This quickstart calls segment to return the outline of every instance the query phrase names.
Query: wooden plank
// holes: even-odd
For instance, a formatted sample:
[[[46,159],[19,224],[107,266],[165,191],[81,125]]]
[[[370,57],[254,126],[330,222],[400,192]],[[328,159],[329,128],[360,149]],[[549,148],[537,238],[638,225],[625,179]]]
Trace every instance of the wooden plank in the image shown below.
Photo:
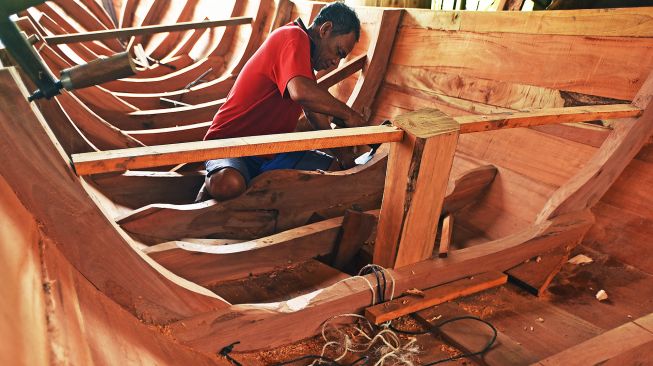
[[[480,351],[492,337],[492,330],[486,325],[474,320],[462,320],[442,326],[436,334],[441,336],[445,342],[454,346],[464,352],[472,353]],[[481,365],[493,366],[512,365],[523,365],[531,363],[539,359],[531,351],[524,347],[518,342],[503,332],[497,330],[497,339],[494,346],[483,355],[472,358]],[[415,318],[425,325],[431,326],[438,323],[430,320],[436,310],[440,317],[443,313],[456,313],[456,316],[469,316],[470,314],[465,311],[457,311],[456,307],[452,304],[444,304],[435,308],[422,311],[415,314]],[[446,320],[444,317],[440,322]]]
[[[277,0],[276,5],[274,16],[269,32],[270,33],[276,29],[292,21],[291,16],[295,5],[292,1],[288,0]]]
[[[454,216],[451,214],[447,214],[442,221],[442,228],[438,251],[438,257],[442,258],[446,258],[448,255],[449,248],[453,238],[453,234]]]
[[[632,100],[653,67],[653,43],[646,38],[534,35],[528,34],[459,32],[406,28],[401,28],[396,38],[390,64],[422,68],[429,73],[463,74],[470,77],[537,86],[623,100]],[[624,68],[623,59],[641,59],[639,64]],[[490,65],[486,61],[489,56],[495,61]],[[622,46],[628,44],[627,49]]]
[[[340,129],[326,131],[317,131],[236,138],[156,146],[108,151],[96,153],[76,154],[72,156],[73,164],[78,175],[84,175],[158,166],[173,165],[188,162],[205,161],[211,159],[231,157],[264,155],[285,152],[359,145],[399,141],[403,135],[403,131],[395,127],[381,126]]]
[[[509,128],[536,126],[550,124],[566,123],[621,118],[634,118],[640,116],[642,112],[640,108],[627,104],[620,104],[616,105],[605,105],[553,108],[548,108],[531,111],[519,112],[500,113],[489,115],[476,115],[453,117],[460,125],[460,134]]]
[[[371,33],[374,38],[370,39],[369,46],[367,52],[367,63],[362,74],[358,79],[350,96],[347,103],[351,108],[368,118],[371,113],[370,109],[384,76],[393,47],[399,24],[403,11],[399,9],[384,9],[381,14],[381,19],[376,22],[374,31]]]
[[[125,131],[126,134],[148,146],[172,144],[177,143],[198,141],[202,141],[208,129],[211,125],[213,121],[207,121],[183,126],[154,129],[137,130]]]
[[[228,281],[269,272],[275,269],[299,263],[318,256],[324,256],[330,254],[336,245],[336,240],[342,224],[343,218],[337,217],[268,236],[241,243],[217,246],[179,241],[160,244],[149,248],[147,252],[150,257],[177,275],[204,286],[217,282]]]
[[[450,214],[460,210],[478,200],[494,180],[497,173],[497,168],[490,165],[486,165],[469,170],[459,176],[454,180],[450,180],[445,202],[442,209],[443,215]]]
[[[633,322],[639,326],[646,329],[647,330],[652,333],[653,333],[653,313],[646,315],[635,320]]]
[[[114,203],[129,208],[136,209],[151,204],[184,204],[193,203],[205,179],[205,173],[200,171],[189,172],[129,171],[121,174],[105,174],[93,175],[85,177],[86,181],[97,188],[104,195]]]
[[[402,115],[395,120],[395,124],[405,130],[404,140],[400,143],[392,145],[389,158],[381,214],[376,237],[373,262],[382,266],[396,268],[431,257],[437,232],[437,227],[458,137],[458,124],[439,110],[428,109]]]
[[[350,262],[369,238],[377,224],[377,216],[370,213],[365,213],[354,210],[346,210],[342,223],[342,227],[339,233],[332,262],[332,266],[343,271]]]
[[[578,124],[561,124],[536,126],[530,127],[535,130],[575,142],[577,142],[594,147],[600,147],[612,130],[606,127],[593,125],[584,123]]]
[[[314,259],[310,259],[301,263],[289,265],[275,269],[271,272],[246,277],[242,279],[208,285],[208,288],[226,300],[233,304],[271,303],[301,296],[324,288],[351,277],[334,268]]]
[[[422,312],[431,319],[439,316],[442,320],[457,316],[472,314],[478,316],[494,325],[502,333],[518,344],[521,348],[534,356],[531,362],[543,359],[603,333],[605,329],[596,326],[592,320],[587,321],[560,308],[557,301],[546,298],[534,298],[532,294],[526,292],[511,284],[507,284],[496,289],[459,299],[454,302],[429,309]],[[501,342],[495,346],[500,350],[504,346]]]
[[[12,187],[24,205],[41,225],[47,228],[48,235],[76,269],[106,295],[136,316],[141,316],[148,322],[163,323],[213,309],[227,306],[224,302],[200,287],[178,278],[166,271],[160,272],[150,265],[154,262],[133,250],[132,243],[126,235],[115,228],[72,172],[67,156],[55,141],[52,133],[38,111],[26,101],[29,94],[14,68],[0,70],[1,83],[4,87],[0,89],[1,118],[0,151],[3,156],[13,156],[0,166],[0,173]],[[161,298],[166,298],[166,307],[160,307]],[[91,260],[102,257],[102,261]],[[37,175],[42,178],[34,180]]]
[[[144,146],[142,143],[110,124],[92,111],[74,95],[68,92],[64,92],[56,97],[56,101],[61,107],[68,117],[92,144],[101,150],[106,150],[137,147]]]
[[[55,349],[62,353],[50,359],[77,365],[105,364],[125,364],[126,360],[151,364],[181,364],[209,366],[216,364],[215,357],[195,352],[172,340],[157,327],[145,324],[100,291],[68,261],[65,255],[61,253],[57,244],[47,239],[41,245],[44,276],[39,282],[41,286],[40,292],[45,294],[48,307],[47,311],[37,314],[47,320],[48,329],[43,334],[48,343],[48,351]],[[30,344],[30,351],[35,352],[34,345]],[[159,298],[159,304],[168,299]]]
[[[226,310],[208,313],[172,324],[170,329],[177,340],[196,349],[212,352],[234,342],[234,334],[238,334],[239,350],[243,351],[274,347],[309,337],[319,332],[324,320],[336,315],[362,311],[373,298],[368,283],[362,280],[349,280],[298,298],[263,306],[243,305]],[[514,235],[484,245],[452,252],[447,260],[428,260],[396,270],[390,270],[396,281],[395,293],[401,293],[411,288],[428,288],[470,276],[480,272],[503,270],[522,262],[526,259],[557,246],[584,233],[591,224],[591,215],[586,212],[557,218],[547,224],[530,227]],[[374,282],[373,275],[367,275],[368,280]],[[288,328],[287,324],[302,324]]]
[[[417,9],[406,9],[406,15],[402,26],[407,27],[465,31],[483,33],[491,32],[533,34],[545,34],[575,36],[649,37],[653,36],[653,10],[649,8],[615,8],[611,9],[571,10],[554,12],[479,12],[459,11],[433,12]],[[519,4],[523,1],[512,1]]]
[[[571,249],[579,243],[572,243],[568,246],[563,248],[557,248],[551,252],[545,253],[507,271],[506,272],[512,281],[533,294],[540,296],[544,293],[553,279],[558,273],[562,267],[568,260]]]
[[[649,239],[653,234],[653,218],[633,211],[629,208],[622,206],[615,206],[600,200],[592,209],[596,216],[596,224],[588,232],[583,241],[583,245],[611,256],[617,260],[629,265],[633,266],[646,273],[653,274],[653,256],[641,255],[651,250],[651,243]]]
[[[44,117],[57,140],[67,154],[91,152],[99,150],[86,138],[72,121],[68,117],[56,100],[46,100],[42,99],[35,102]]]
[[[49,36],[44,38],[46,42],[51,45],[79,42],[126,37],[138,35],[145,35],[163,32],[169,32],[218,27],[248,24],[252,22],[252,17],[237,17],[229,19],[214,20],[195,22],[188,22],[166,25],[153,25],[138,27],[134,27],[111,30],[94,31],[90,32],[64,35]]]
[[[594,157],[570,179],[567,183],[554,193],[538,216],[538,221],[557,215],[591,207],[597,203],[641,149],[653,132],[653,106],[650,102],[653,97],[653,73],[651,73],[633,101],[634,106],[644,109],[643,115],[635,119],[622,119],[613,121],[614,129]]]
[[[571,366],[578,365],[598,364],[621,354],[639,346],[653,341],[653,333],[646,330],[631,321],[621,326],[606,332],[598,336],[538,362],[537,365],[560,365],[562,364]]]
[[[432,288],[423,291],[424,296],[409,295],[400,297],[365,309],[365,317],[372,322],[377,325],[381,323],[443,303],[450,301],[454,299],[472,294],[491,288],[505,284],[507,280],[507,276],[499,272],[485,272],[469,278],[462,279]]]
[[[6,318],[0,325],[1,334],[12,335],[5,338],[0,347],[0,362],[7,365],[14,364],[45,364],[49,362],[51,340],[48,336],[48,323],[45,316],[47,309],[42,273],[40,245],[42,240],[38,225],[30,213],[22,204],[10,185],[0,175],[0,258],[3,268],[3,278],[7,281],[0,289],[0,312]]]
[[[384,81],[392,85],[453,97],[475,102],[516,110],[540,108],[552,108],[565,106],[565,101],[559,90],[512,82],[508,82],[501,79],[486,79],[474,77],[465,73],[450,73],[442,72],[434,73],[420,66],[409,66],[397,64],[389,64]],[[473,114],[480,113],[474,109]],[[405,106],[412,109],[411,105]]]
[[[602,363],[601,366],[621,366],[626,365],[649,366],[653,366],[653,341],[642,344],[618,355]]]

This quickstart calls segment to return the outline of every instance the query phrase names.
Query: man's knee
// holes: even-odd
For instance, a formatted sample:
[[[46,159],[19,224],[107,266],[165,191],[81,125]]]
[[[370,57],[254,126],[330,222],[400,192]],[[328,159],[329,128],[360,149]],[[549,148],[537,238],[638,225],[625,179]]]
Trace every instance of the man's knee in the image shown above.
[[[219,201],[222,201],[234,198],[242,194],[246,189],[246,182],[243,176],[238,170],[231,168],[224,168],[206,178],[206,188],[209,194],[215,199]]]

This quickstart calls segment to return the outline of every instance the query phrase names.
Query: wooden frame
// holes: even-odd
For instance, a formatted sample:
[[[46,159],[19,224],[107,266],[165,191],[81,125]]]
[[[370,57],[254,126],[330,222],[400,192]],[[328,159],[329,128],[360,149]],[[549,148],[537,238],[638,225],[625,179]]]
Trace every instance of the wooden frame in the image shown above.
[[[393,216],[383,207],[379,224],[395,232],[397,241],[391,244],[389,266],[398,267],[387,271],[396,279],[397,293],[412,288],[425,288],[491,270],[505,271],[533,257],[553,250],[577,245],[594,219],[588,211],[618,177],[626,165],[651,135],[650,89],[653,81],[649,76],[631,104],[616,104],[600,107],[573,107],[540,109],[506,115],[487,114],[483,116],[448,118],[431,111],[400,117],[402,141],[393,143],[395,164],[389,171],[391,184],[386,199],[408,209]],[[175,338],[194,348],[212,353],[235,340],[241,340],[240,350],[249,350],[286,344],[315,333],[325,318],[345,312],[359,311],[375,300],[367,284],[363,279],[351,279],[303,296],[273,304],[233,306],[217,298],[209,292],[174,277],[132,248],[137,246],[96,205],[87,183],[74,175],[66,155],[62,153],[42,119],[23,101],[15,102],[15,95],[24,94],[16,72],[3,70],[0,76],[10,88],[0,93],[0,104],[6,105],[0,113],[4,128],[2,149],[13,156],[0,169],[4,180],[42,227],[42,231],[53,243],[43,245],[59,248],[75,273],[139,318],[159,325],[174,321],[170,328]],[[432,234],[438,213],[446,177],[423,179],[428,175],[444,172],[451,166],[447,152],[453,153],[452,145],[458,134],[511,127],[578,121],[584,119],[622,118],[613,124],[614,131],[602,130],[592,142],[600,147],[597,154],[568,182],[560,186],[534,222],[505,237],[474,247],[450,251],[446,259],[431,259],[427,252],[432,249],[431,234],[424,240],[400,240],[415,234],[416,219],[413,213],[424,204],[415,198],[423,187],[428,187],[435,198],[421,229]],[[300,232],[307,227],[292,228],[296,236],[277,235],[275,245],[285,246],[287,250],[270,255],[271,263],[280,263],[292,242],[306,242],[311,237]],[[428,121],[445,120],[443,132],[436,126],[427,126],[435,134],[423,136],[414,131],[417,116]],[[471,33],[469,17],[483,17],[487,15],[463,15],[464,21],[449,18],[437,26],[452,26]],[[84,151],[95,148],[90,144],[66,142],[66,149]],[[425,148],[436,146],[435,139],[443,139],[441,155],[426,154]],[[225,271],[220,277],[235,278],[244,274],[243,269]],[[403,168],[399,163],[401,154],[410,157],[413,164]],[[622,86],[615,89],[619,96],[628,96],[631,90]],[[329,235],[338,228],[338,219],[332,219],[328,228]],[[89,236],[81,222],[98,231],[97,235]],[[261,222],[274,216],[274,212],[260,212]],[[175,159],[186,160],[180,152],[168,151]],[[154,214],[150,207],[134,213],[144,215]],[[547,19],[546,15],[534,14],[529,20]],[[315,253],[298,253],[298,261]],[[301,323],[301,327],[284,327],[289,322]],[[315,250],[327,251],[328,241]],[[479,22],[476,27],[487,30],[487,23]],[[161,298],[165,298],[167,308],[161,309]],[[566,355],[562,354],[548,361],[555,362]],[[254,244],[255,249],[263,249],[260,241]],[[593,348],[593,342],[578,348]],[[109,175],[91,179],[111,179]],[[569,27],[555,31],[571,32]],[[244,256],[251,253],[243,251],[237,255]],[[637,320],[637,326],[649,325]],[[424,156],[419,162],[413,156]],[[164,255],[151,252],[152,257]],[[639,32],[637,27],[627,31]]]
[[[84,33],[80,33],[45,37],[45,42],[52,45],[99,40],[114,38],[128,37],[138,35],[147,35],[164,32],[174,32],[199,29],[239,25],[247,24],[251,23],[252,18],[248,17],[237,17],[228,19],[194,22],[185,22],[167,25],[152,25],[139,27],[123,28],[116,30],[93,31]]]

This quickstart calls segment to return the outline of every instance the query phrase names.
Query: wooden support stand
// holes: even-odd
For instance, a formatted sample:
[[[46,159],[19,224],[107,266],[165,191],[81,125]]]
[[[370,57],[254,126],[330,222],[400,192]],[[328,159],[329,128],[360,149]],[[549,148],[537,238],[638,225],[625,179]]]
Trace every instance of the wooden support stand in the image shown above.
[[[344,216],[341,229],[339,233],[333,260],[331,265],[340,270],[344,270],[345,268],[358,252],[369,237],[376,226],[377,220],[375,215],[354,210],[347,210]]]
[[[382,205],[374,252],[374,263],[387,267],[396,268],[427,259],[431,257],[437,232],[437,228],[459,133],[459,123],[438,110],[432,109],[426,109],[405,114],[396,119],[395,125],[405,131],[403,141],[392,145],[389,158]]]

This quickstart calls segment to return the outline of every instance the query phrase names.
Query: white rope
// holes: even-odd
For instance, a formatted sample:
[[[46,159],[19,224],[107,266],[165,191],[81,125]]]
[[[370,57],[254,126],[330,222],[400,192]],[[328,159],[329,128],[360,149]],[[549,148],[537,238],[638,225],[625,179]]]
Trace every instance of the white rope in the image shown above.
[[[387,360],[394,359],[405,365],[413,366],[412,358],[419,352],[419,348],[413,345],[417,340],[411,337],[407,344],[401,346],[401,341],[398,335],[389,328],[389,322],[382,326],[381,330],[371,337],[364,330],[365,324],[372,332],[374,329],[373,325],[364,317],[358,314],[342,314],[331,317],[323,323],[321,332],[323,340],[326,342],[322,349],[321,356],[323,358],[330,347],[334,348],[334,352],[340,353],[334,360],[339,361],[346,357],[350,353],[361,353],[369,351],[374,345],[380,342],[382,345],[377,352],[380,356],[379,360],[375,363],[375,366],[383,366]],[[354,338],[356,335],[352,337],[331,324],[334,319],[349,317],[364,320],[364,325],[360,327],[354,326],[353,331],[358,332],[365,340],[362,342],[356,342]],[[330,340],[327,334],[327,330],[330,325],[342,340]],[[319,360],[312,361],[311,365],[321,364],[325,361]],[[338,352],[342,348],[342,353]]]
[[[391,289],[390,300],[394,300],[396,281],[391,272],[389,271],[385,268],[379,265],[375,264],[368,264],[360,269],[358,273],[358,276],[362,276],[360,275],[367,269],[376,269],[389,276],[391,280]]]

